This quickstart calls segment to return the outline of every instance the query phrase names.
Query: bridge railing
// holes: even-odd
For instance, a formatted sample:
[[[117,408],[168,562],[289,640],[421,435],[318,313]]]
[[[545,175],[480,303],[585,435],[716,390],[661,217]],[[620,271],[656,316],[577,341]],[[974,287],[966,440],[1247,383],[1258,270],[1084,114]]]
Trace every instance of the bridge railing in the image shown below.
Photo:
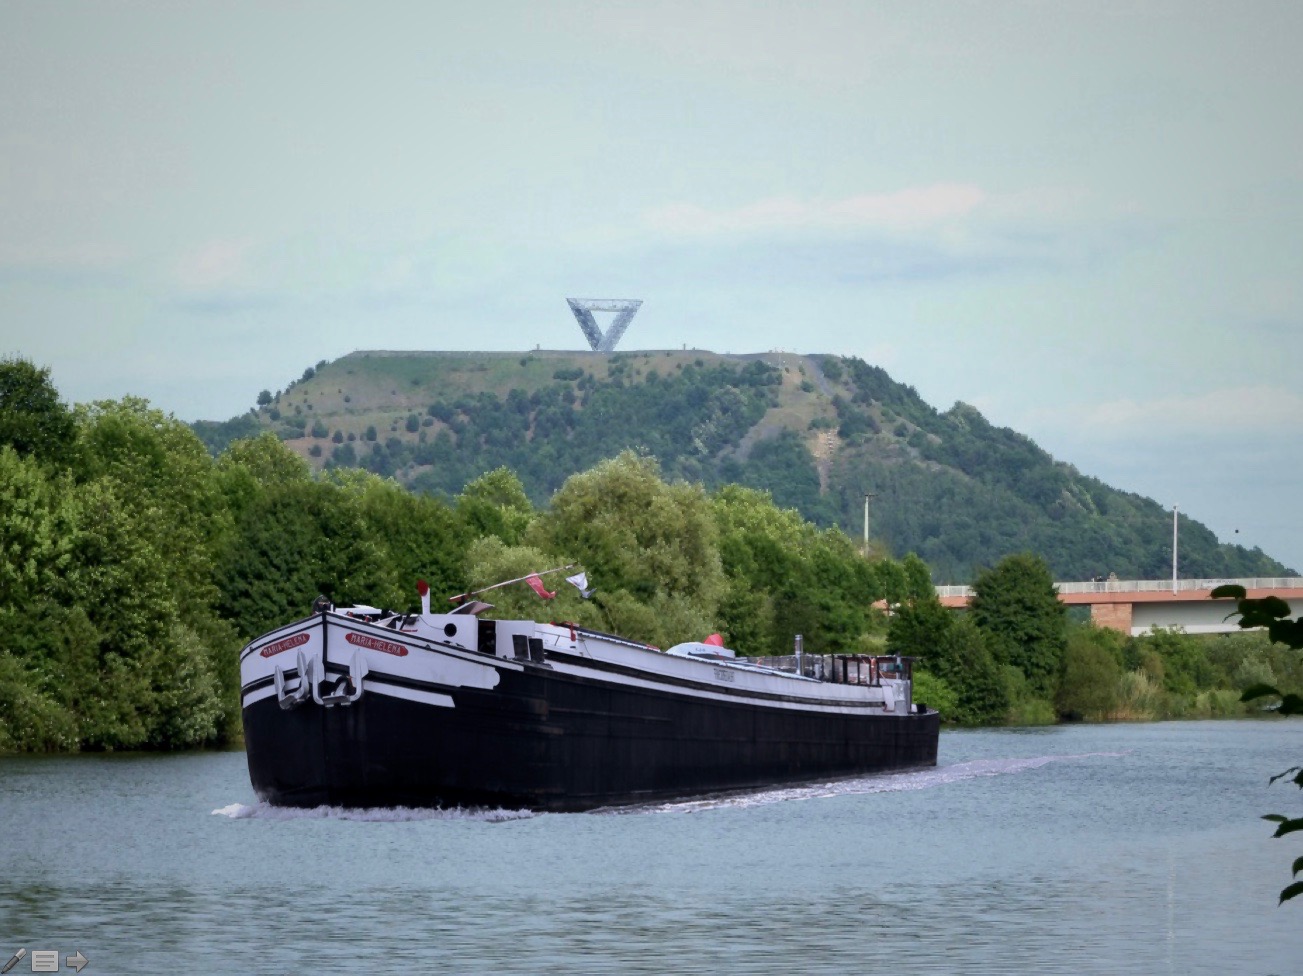
[[[1061,594],[1149,592],[1173,592],[1173,580],[1116,580],[1060,582],[1055,584],[1057,591]],[[1248,590],[1303,590],[1303,577],[1283,577],[1279,578],[1199,579],[1177,579],[1176,592],[1208,590],[1224,584],[1237,584]],[[935,587],[938,597],[957,597],[972,598],[973,587],[965,585],[940,585]]]

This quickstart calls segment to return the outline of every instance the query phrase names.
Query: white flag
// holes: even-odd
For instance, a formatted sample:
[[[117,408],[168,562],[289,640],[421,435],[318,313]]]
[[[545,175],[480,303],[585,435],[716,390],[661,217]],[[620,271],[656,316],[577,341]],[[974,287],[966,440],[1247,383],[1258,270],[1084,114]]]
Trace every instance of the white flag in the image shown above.
[[[566,578],[568,582],[575,586],[580,592],[581,598],[588,599],[594,591],[588,588],[588,584],[586,572],[580,573]]]

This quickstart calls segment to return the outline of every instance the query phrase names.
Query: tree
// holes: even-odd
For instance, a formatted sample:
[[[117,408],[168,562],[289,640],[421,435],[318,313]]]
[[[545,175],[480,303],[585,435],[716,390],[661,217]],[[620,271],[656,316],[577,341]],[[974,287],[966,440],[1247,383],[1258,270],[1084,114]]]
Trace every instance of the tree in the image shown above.
[[[729,484],[714,494],[712,504],[720,534],[719,547],[727,584],[720,606],[720,623],[732,646],[749,654],[789,654],[794,634],[803,634],[806,648],[815,653],[856,652],[863,634],[882,627],[884,617],[873,605],[885,597],[897,602],[904,587],[904,574],[892,560],[866,561],[855,543],[837,528],[821,530],[804,519],[796,509],[778,507],[768,492]],[[888,581],[899,577],[901,585],[893,588]]]
[[[135,398],[78,407],[77,496],[81,507],[76,571],[67,573],[69,590],[61,605],[86,608],[89,622],[99,634],[102,653],[95,670],[107,689],[121,687],[120,696],[106,690],[103,698],[131,703],[128,711],[100,722],[103,747],[177,747],[194,745],[231,734],[238,724],[238,637],[216,611],[219,595],[212,571],[214,554],[225,544],[233,529],[230,501],[212,458],[189,426]],[[94,709],[95,693],[88,691],[79,707],[85,715]],[[90,731],[84,730],[86,742],[96,743]]]
[[[888,630],[886,646],[888,653],[913,656],[921,659],[932,673],[942,676],[949,672],[951,663],[944,655],[951,648],[944,642],[955,623],[953,614],[934,596],[902,604],[893,614]]]
[[[264,407],[270,405],[273,401],[273,397],[270,391],[264,388],[257,396],[256,402],[259,407]]]
[[[905,577],[905,590],[907,598],[916,600],[926,598],[935,593],[928,565],[915,553],[909,551],[901,562],[901,566]]]
[[[1048,566],[1039,556],[1024,553],[1006,557],[994,567],[979,574],[973,583],[974,595],[970,605],[972,617],[977,626],[992,637],[997,661],[1017,667],[1037,694],[1048,697],[1053,693],[1066,643],[1067,613],[1056,592]]]
[[[800,509],[808,517],[823,524],[829,524],[834,520],[821,496],[819,473],[813,456],[800,435],[790,430],[784,430],[776,437],[765,439],[756,444],[740,472],[739,482],[769,491],[779,507]]]
[[[75,715],[66,708],[60,693],[67,693],[67,683],[54,680],[48,648],[56,640],[55,605],[49,595],[60,584],[76,558],[74,502],[71,479],[56,475],[33,456],[20,457],[10,446],[0,447],[0,750],[76,749],[80,739]]]
[[[230,530],[229,510],[207,451],[190,428],[135,399],[77,407],[68,443],[77,449],[21,455],[11,446],[0,447],[0,729],[0,741],[13,748],[173,748],[221,741],[239,720],[234,634],[215,612],[216,591],[211,578],[211,552]]]
[[[11,447],[3,446],[0,450],[0,607],[21,607],[56,585],[61,574],[67,570],[75,555],[71,539],[74,524],[64,503],[74,488],[68,479],[52,479],[35,458],[19,456]]]
[[[217,460],[218,472],[227,472],[239,468],[263,486],[310,479],[310,470],[304,461],[271,432],[263,432],[257,436],[232,442]]]
[[[1248,599],[1244,588],[1233,583],[1214,588],[1211,594],[1212,599],[1234,598],[1237,602],[1238,625],[1242,628],[1265,627],[1272,642],[1282,644],[1294,650],[1303,649],[1303,617],[1291,619],[1289,604],[1275,595],[1259,599]],[[1242,701],[1249,701],[1270,697],[1280,700],[1275,710],[1282,715],[1303,714],[1303,696],[1283,692],[1266,683],[1249,687],[1242,693]],[[1273,837],[1279,838],[1303,830],[1303,817],[1290,818],[1279,814],[1268,814],[1262,818],[1278,825]],[[1303,765],[1292,767],[1270,778],[1270,784],[1288,777],[1298,788],[1303,789]],[[1295,881],[1280,891],[1280,904],[1303,894],[1303,881]],[[1292,863],[1292,874],[1295,878],[1303,869],[1303,856]]]
[[[308,615],[313,600],[321,593],[343,605],[358,602],[371,603],[410,591],[385,560],[381,541],[368,532],[358,501],[327,482],[293,481],[271,486],[239,515],[230,540],[217,559],[215,571],[221,590],[222,615],[234,622],[243,641],[277,626]]]
[[[230,531],[232,516],[209,453],[189,426],[152,407],[143,399],[129,397],[77,407],[80,434],[76,476],[83,483],[105,478],[112,484],[117,498],[137,517],[136,524],[167,565],[177,601],[187,607],[211,603],[211,552]]]
[[[72,414],[61,401],[49,378],[49,368],[38,368],[28,360],[16,359],[0,359],[0,446],[7,445],[20,455],[31,455],[44,459],[57,459],[63,457],[73,441],[75,428]]]
[[[1130,654],[1133,658],[1138,655],[1142,661],[1149,655],[1156,657],[1161,667],[1155,668],[1150,658],[1149,669],[1155,672],[1153,676],[1162,678],[1165,689],[1177,703],[1190,703],[1201,690],[1214,686],[1216,674],[1208,658],[1205,640],[1198,636],[1187,634],[1179,628],[1155,628],[1148,633],[1134,639]]]
[[[942,676],[955,691],[958,701],[954,719],[958,724],[971,725],[1003,724],[1008,721],[1011,704],[1007,688],[993,654],[991,637],[979,629],[968,616],[960,616],[936,648],[936,657],[948,663]]]
[[[684,640],[701,639],[716,628],[719,603],[725,584],[718,548],[718,533],[708,497],[700,486],[685,484],[667,485],[660,477],[656,460],[627,451],[585,472],[571,476],[552,498],[551,508],[535,522],[525,540],[538,548],[582,563],[608,606],[630,599],[652,611],[640,623],[633,636],[663,646]]]
[[[223,664],[233,662],[235,648],[229,631],[210,617],[211,584],[185,578],[195,569],[178,563],[177,556],[157,541],[176,527],[165,512],[154,506],[139,508],[126,497],[138,490],[104,475],[79,487],[74,503],[76,560],[53,591],[45,615],[64,636],[45,645],[46,661],[65,675],[69,705],[79,717],[80,739],[91,748],[189,747],[216,738],[225,707],[229,707],[239,682],[226,686],[230,697],[223,699]],[[200,632],[210,631],[214,639],[205,641]]]
[[[1071,628],[1065,648],[1060,679],[1055,701],[1059,714],[1067,718],[1088,719],[1105,719],[1117,709],[1121,672],[1120,664],[1122,636],[1116,632],[1090,625]]]
[[[466,485],[457,499],[456,511],[458,517],[472,537],[495,536],[510,546],[520,542],[533,519],[535,513],[518,476],[507,467],[500,467],[480,476]]]
[[[473,537],[448,504],[437,498],[413,494],[392,480],[359,470],[336,469],[328,474],[328,480],[354,499],[364,520],[367,537],[381,541],[385,563],[396,586],[395,591],[376,593],[372,599],[397,608],[404,608],[416,600],[416,582],[422,578],[427,582],[436,601],[467,590],[466,551]]]
[[[712,496],[712,508],[719,532],[719,552],[727,583],[720,605],[720,626],[729,646],[749,655],[783,654],[791,647],[792,633],[785,633],[781,627],[792,623],[785,613],[782,626],[777,620],[778,591],[793,573],[812,528],[794,510],[777,508],[767,491],[727,484]]]
[[[1006,718],[1009,702],[1001,673],[990,650],[990,638],[975,626],[968,616],[959,617],[943,607],[934,594],[900,606],[892,617],[886,644],[888,653],[919,657],[928,674],[941,679],[954,698],[950,712],[943,716],[946,720],[965,725],[1001,724]]]

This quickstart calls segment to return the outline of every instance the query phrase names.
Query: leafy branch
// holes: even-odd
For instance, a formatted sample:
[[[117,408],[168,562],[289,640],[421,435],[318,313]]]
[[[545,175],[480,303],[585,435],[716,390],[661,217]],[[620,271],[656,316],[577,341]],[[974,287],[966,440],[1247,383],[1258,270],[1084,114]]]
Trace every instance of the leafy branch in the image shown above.
[[[1239,616],[1238,625],[1242,628],[1265,628],[1272,642],[1283,644],[1294,650],[1303,649],[1303,618],[1290,619],[1290,606],[1277,596],[1249,599],[1245,587],[1235,584],[1227,584],[1216,588],[1211,593],[1212,599],[1231,598],[1237,600],[1237,608],[1230,616]],[[1293,693],[1284,693],[1275,687],[1264,683],[1251,685],[1242,693],[1241,700],[1246,702],[1264,698],[1277,698],[1280,702],[1272,709],[1283,715],[1303,714],[1303,697]],[[1273,837],[1278,838],[1303,830],[1303,817],[1291,818],[1278,814],[1267,814],[1262,819],[1278,824]],[[1295,766],[1270,778],[1269,785],[1289,776],[1296,787],[1303,789],[1303,767]],[[1280,904],[1303,893],[1303,881],[1295,881],[1280,891]],[[1303,869],[1303,856],[1294,859],[1291,875],[1296,878]]]

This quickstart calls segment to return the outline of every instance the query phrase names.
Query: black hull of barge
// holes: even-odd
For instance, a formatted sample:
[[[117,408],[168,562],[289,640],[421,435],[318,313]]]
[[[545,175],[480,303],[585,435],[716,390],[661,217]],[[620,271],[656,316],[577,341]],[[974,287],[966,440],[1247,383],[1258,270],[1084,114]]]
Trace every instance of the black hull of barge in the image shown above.
[[[251,782],[261,798],[275,805],[300,807],[479,806],[574,811],[873,772],[936,765],[940,714],[852,715],[723,702],[557,674],[546,667],[527,666],[522,672],[502,670],[500,687],[490,690],[448,689],[456,707],[443,707],[389,696],[371,689],[351,706],[280,708],[275,696],[246,706],[243,717]]]

